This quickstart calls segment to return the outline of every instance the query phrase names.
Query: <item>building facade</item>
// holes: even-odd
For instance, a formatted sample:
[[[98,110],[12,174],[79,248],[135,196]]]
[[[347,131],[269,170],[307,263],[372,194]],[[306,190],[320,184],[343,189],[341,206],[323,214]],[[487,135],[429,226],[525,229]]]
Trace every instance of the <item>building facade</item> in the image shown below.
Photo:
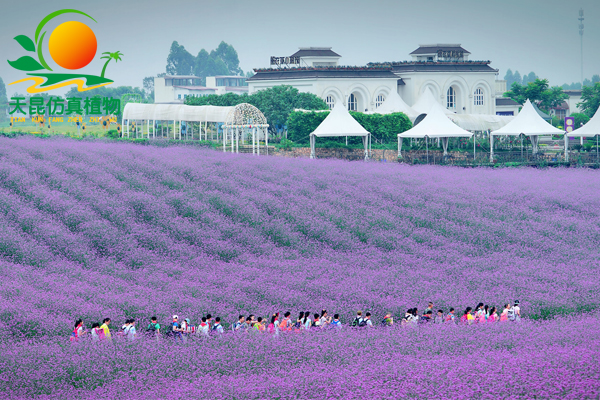
[[[214,94],[234,93],[239,94],[248,92],[248,87],[246,84],[246,78],[241,76],[224,76],[206,77],[206,87],[201,84],[202,80],[200,77],[179,75],[166,75],[164,77],[154,77],[155,103],[167,103],[182,104],[187,96],[199,97]]]
[[[366,111],[374,111],[382,103],[392,90],[396,90],[408,105],[413,105],[428,87],[443,106],[457,113],[472,114],[496,114],[497,87],[496,78],[498,71],[490,66],[490,61],[469,61],[470,53],[458,44],[437,44],[433,45],[422,45],[410,54],[412,61],[370,63],[363,67],[344,67],[339,65],[340,55],[327,48],[304,47],[288,58],[293,61],[299,60],[293,67],[284,67],[280,64],[273,68],[255,69],[255,75],[248,79],[249,93],[279,85],[290,85],[304,92],[312,93],[320,97],[331,107],[337,102],[341,102],[351,110]]]

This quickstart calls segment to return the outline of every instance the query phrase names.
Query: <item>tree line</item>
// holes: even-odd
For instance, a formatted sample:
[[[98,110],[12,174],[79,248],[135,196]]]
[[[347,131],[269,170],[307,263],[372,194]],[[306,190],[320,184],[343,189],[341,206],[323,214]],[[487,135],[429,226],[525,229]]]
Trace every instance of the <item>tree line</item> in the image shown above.
[[[539,76],[533,71],[528,74],[522,76],[517,69],[513,74],[512,69],[508,69],[504,77],[507,83],[507,88],[512,88],[513,83],[517,83],[524,86],[539,79]],[[593,86],[600,81],[600,74],[595,74],[590,79],[586,78],[583,82],[583,86],[581,82],[574,82],[570,84],[566,83],[561,85],[562,89],[567,90],[582,90],[582,87],[589,87]]]

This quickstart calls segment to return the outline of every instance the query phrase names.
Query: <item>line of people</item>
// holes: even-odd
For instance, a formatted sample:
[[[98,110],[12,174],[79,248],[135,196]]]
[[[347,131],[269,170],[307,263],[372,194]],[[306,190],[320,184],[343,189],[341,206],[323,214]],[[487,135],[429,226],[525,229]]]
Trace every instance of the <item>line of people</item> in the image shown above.
[[[497,307],[493,306],[484,305],[484,303],[479,303],[475,308],[467,307],[462,315],[458,317],[454,308],[450,308],[448,313],[445,313],[443,309],[438,309],[434,316],[434,303],[430,301],[427,308],[420,317],[417,308],[408,309],[401,323],[402,326],[406,326],[427,323],[441,324],[446,323],[458,323],[470,325],[475,323],[518,322],[521,320],[521,312],[519,300],[515,300],[514,304],[507,303],[499,315]]]
[[[323,329],[341,330],[343,326],[339,314],[329,315],[325,309],[320,313],[300,312],[297,318],[293,319],[289,310],[281,318],[279,313],[272,314],[269,320],[260,317],[239,315],[238,320],[230,325],[230,330],[235,333],[251,332],[258,333],[267,333],[277,335],[281,332]],[[521,320],[521,312],[518,299],[513,304],[505,304],[502,312],[498,315],[497,308],[479,303],[475,308],[467,307],[461,317],[457,316],[454,308],[450,308],[447,314],[441,308],[434,313],[434,303],[431,301],[420,316],[417,308],[408,309],[401,321],[401,326],[407,326],[427,324],[459,323],[469,325],[474,323],[517,322]],[[144,332],[147,336],[157,338],[164,336],[172,338],[176,341],[187,342],[191,336],[202,336],[221,335],[226,333],[220,317],[213,318],[211,314],[201,317],[201,323],[195,327],[188,318],[180,320],[179,315],[173,315],[172,321],[164,331],[156,317],[152,317],[149,324]],[[378,324],[374,324],[370,312],[363,314],[358,310],[350,326],[354,328],[372,328],[377,325],[384,327],[394,325],[394,319],[392,313],[387,312]],[[111,318],[104,318],[102,325],[95,323],[91,326],[90,336],[93,341],[112,340],[112,335],[110,330]],[[138,336],[135,319],[128,319],[118,332],[117,336],[129,341],[134,341]],[[82,320],[78,319],[71,334],[71,341],[77,341],[87,333]]]

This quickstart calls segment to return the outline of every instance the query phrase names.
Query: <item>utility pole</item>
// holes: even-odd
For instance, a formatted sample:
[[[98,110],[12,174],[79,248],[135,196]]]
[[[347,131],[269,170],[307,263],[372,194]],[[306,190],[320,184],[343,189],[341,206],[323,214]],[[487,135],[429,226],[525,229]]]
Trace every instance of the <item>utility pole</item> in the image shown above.
[[[584,10],[580,8],[579,13],[579,19],[578,17],[579,23],[579,31],[581,42],[581,79],[582,89],[583,87],[584,76],[583,69],[583,43],[584,23],[583,25],[584,17]]]

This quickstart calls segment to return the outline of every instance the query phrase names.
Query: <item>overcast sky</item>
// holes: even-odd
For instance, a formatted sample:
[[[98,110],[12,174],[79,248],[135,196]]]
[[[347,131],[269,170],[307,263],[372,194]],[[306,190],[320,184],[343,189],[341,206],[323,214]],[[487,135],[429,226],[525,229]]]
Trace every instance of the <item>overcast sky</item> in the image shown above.
[[[362,65],[372,61],[397,61],[410,59],[409,52],[426,43],[459,43],[470,52],[472,60],[491,60],[494,68],[500,69],[500,79],[509,67],[523,74],[533,71],[554,85],[580,81],[580,42],[577,17],[579,8],[585,9],[584,58],[584,75],[588,78],[600,72],[600,0],[302,0],[296,1],[278,0],[146,0],[142,1],[112,0],[59,0],[51,1],[29,0],[13,1],[3,0],[0,9],[0,75],[6,84],[22,78],[23,74],[11,68],[4,60],[14,60],[26,54],[12,37],[21,34],[33,37],[38,22],[49,13],[62,8],[76,8],[89,14],[96,19],[97,23],[70,14],[57,18],[47,25],[48,36],[55,25],[68,20],[77,19],[89,25],[98,38],[98,53],[95,60],[81,72],[98,75],[103,64],[99,58],[102,52],[119,50],[124,54],[123,61],[108,66],[107,77],[114,79],[116,85],[141,86],[143,78],[165,71],[166,60],[172,41],[176,40],[195,56],[200,49],[213,50],[222,40],[234,46],[238,53],[241,67],[244,71],[268,66],[270,55],[282,56],[291,55],[301,46],[329,46],[343,57],[339,62],[344,65]],[[21,84],[7,87],[9,96],[16,92],[24,93],[26,86]],[[47,61],[52,65],[51,57],[45,53]]]

